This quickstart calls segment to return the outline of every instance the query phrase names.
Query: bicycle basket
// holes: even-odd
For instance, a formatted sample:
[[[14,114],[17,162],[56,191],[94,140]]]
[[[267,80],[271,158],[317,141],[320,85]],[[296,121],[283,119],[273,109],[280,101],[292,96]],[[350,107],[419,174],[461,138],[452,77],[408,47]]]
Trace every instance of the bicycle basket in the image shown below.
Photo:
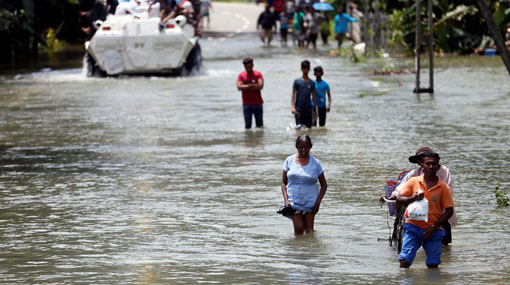
[[[386,181],[386,185],[384,186],[385,194],[388,198],[389,197],[399,184],[399,181],[391,179]],[[396,207],[395,203],[387,203],[388,207],[389,214],[392,216],[394,216],[396,212]]]
[[[389,197],[401,182],[401,179],[405,177],[409,171],[410,170],[406,170],[402,172],[398,175],[398,179],[390,179],[386,181],[386,185],[384,186],[385,194],[388,198]],[[395,203],[388,203],[387,202],[388,206],[389,215],[394,216],[396,212],[396,207]]]

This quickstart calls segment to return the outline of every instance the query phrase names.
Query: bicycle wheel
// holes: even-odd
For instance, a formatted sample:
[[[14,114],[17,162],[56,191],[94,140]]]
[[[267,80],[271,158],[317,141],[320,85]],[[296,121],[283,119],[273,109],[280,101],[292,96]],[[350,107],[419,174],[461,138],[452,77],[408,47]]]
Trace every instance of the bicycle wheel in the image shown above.
[[[398,212],[399,216],[399,221],[397,226],[396,227],[395,241],[396,245],[397,253],[401,253],[400,252],[402,249],[402,244],[404,240],[404,227],[405,221],[404,216],[405,208],[401,208]]]
[[[390,246],[394,247],[397,253],[400,253],[402,246],[403,237],[404,233],[404,229],[403,227],[405,223],[404,215],[405,209],[405,207],[397,207],[395,218],[393,230],[390,239]]]
[[[389,239],[389,245],[393,247],[396,243],[398,239],[398,233],[401,217],[402,216],[398,215],[398,209],[397,211],[397,215],[395,215],[395,217],[393,229]]]
[[[402,248],[404,232],[404,224],[405,224],[403,216],[402,215],[398,226],[396,237],[396,247],[397,253],[401,253],[400,252]]]

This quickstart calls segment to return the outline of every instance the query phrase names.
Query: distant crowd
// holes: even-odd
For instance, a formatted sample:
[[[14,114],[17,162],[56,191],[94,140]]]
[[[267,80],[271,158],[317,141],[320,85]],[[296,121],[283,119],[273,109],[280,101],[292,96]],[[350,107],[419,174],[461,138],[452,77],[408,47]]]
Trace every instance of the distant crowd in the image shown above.
[[[293,43],[299,47],[308,47],[311,45],[315,50],[317,47],[317,41],[319,37],[324,45],[329,45],[328,40],[331,35],[331,17],[330,12],[334,12],[335,8],[330,4],[316,0],[264,0],[265,9],[260,15],[257,22],[257,29],[260,30],[260,36],[264,45],[270,45],[272,40],[272,35],[279,30],[280,40],[282,46],[286,46],[289,34]],[[361,33],[360,20],[364,15],[357,9],[358,5],[352,1],[349,6],[350,14],[345,13],[341,7],[336,10],[336,14],[333,19],[334,36],[340,48],[346,35],[355,43],[361,43]],[[257,1],[258,4],[263,1]]]

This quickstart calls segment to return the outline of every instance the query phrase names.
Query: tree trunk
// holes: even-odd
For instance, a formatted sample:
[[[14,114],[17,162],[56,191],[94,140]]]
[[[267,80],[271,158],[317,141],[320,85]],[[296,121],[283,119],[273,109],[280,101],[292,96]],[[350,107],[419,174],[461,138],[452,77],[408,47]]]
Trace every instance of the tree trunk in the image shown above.
[[[374,6],[375,20],[375,49],[377,52],[380,48],[380,33],[381,21],[379,7],[379,0],[375,0]]]
[[[39,56],[38,55],[38,41],[36,37],[37,36],[33,36],[32,47],[31,46],[32,50],[32,55],[35,57]]]
[[[500,52],[501,57],[510,75],[510,57],[509,52],[505,44],[505,42],[501,33],[493,18],[491,13],[485,1],[486,0],[476,0],[479,8],[487,24],[495,42],[497,47]]]

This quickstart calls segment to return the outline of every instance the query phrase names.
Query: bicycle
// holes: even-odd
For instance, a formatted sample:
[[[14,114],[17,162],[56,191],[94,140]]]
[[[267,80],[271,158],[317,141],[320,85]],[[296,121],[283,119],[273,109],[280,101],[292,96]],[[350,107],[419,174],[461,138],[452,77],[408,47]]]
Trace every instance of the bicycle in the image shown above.
[[[387,220],[388,227],[390,230],[388,241],[390,246],[395,248],[397,255],[401,250],[403,241],[405,220],[404,215],[406,207],[404,206],[399,206],[396,204],[396,200],[390,200],[384,197],[384,201],[388,203],[388,216],[396,216],[393,225],[393,229],[390,227],[389,218]],[[385,194],[389,197],[391,194],[401,182],[402,178],[410,171],[407,170],[400,173],[397,180],[391,179],[387,181],[385,188]]]
[[[404,215],[406,207],[402,206],[396,206],[395,218],[392,231],[388,222],[388,228],[390,228],[390,234],[388,240],[390,246],[394,247],[397,253],[400,253],[402,247],[404,232],[404,228],[405,220]],[[385,198],[383,199],[388,203],[395,203],[396,205],[396,200],[389,200]]]

